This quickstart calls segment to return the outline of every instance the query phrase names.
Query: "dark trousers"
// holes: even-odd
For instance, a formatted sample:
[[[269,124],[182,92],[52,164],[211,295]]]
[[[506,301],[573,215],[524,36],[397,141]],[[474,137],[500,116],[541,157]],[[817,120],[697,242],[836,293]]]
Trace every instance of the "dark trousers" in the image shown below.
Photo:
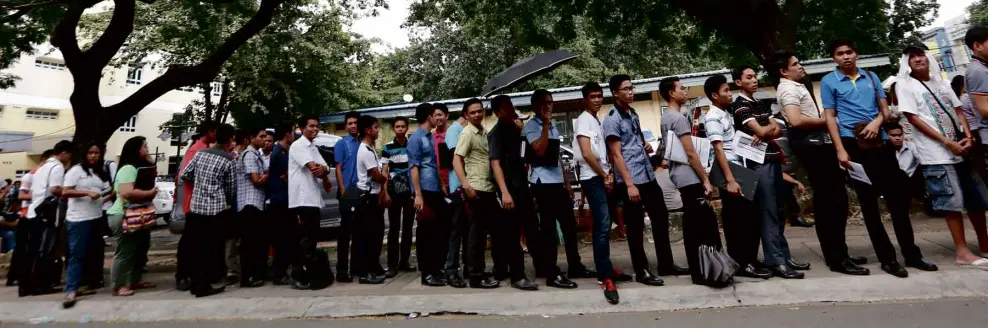
[[[186,224],[183,237],[192,251],[188,255],[189,264],[193,266],[189,268],[191,282],[190,291],[194,294],[212,289],[211,284],[215,277],[215,270],[210,270],[217,262],[222,263],[224,259],[224,237],[222,233],[222,215],[201,215],[189,212],[186,217]]]
[[[694,184],[679,188],[680,193],[683,204],[683,233],[685,250],[692,280],[694,284],[702,284],[706,282],[701,273],[701,266],[699,262],[699,247],[703,245],[714,246],[717,250],[722,247],[717,219],[710,202],[705,195],[705,190],[702,184]]]
[[[728,255],[743,267],[749,264],[753,264],[757,261],[758,249],[761,233],[761,225],[758,214],[758,205],[740,196],[730,195],[726,189],[719,189],[722,202],[722,210],[721,214]]]
[[[389,227],[388,228],[387,264],[389,269],[395,270],[401,267],[408,267],[412,244],[412,230],[415,218],[414,199],[410,197],[392,199],[392,203],[388,210]]]
[[[653,180],[643,184],[636,184],[641,199],[640,203],[633,203],[628,197],[626,185],[622,183],[615,186],[615,192],[622,197],[624,204],[624,219],[628,232],[628,242],[635,272],[639,274],[649,269],[648,259],[644,247],[643,233],[644,229],[644,217],[646,210],[650,218],[655,250],[657,258],[657,263],[659,268],[671,266],[674,264],[669,237],[669,226],[668,213],[661,187]]]
[[[19,293],[23,296],[32,294],[39,289],[49,288],[56,283],[50,279],[52,267],[51,255],[50,245],[54,236],[54,228],[46,227],[38,218],[21,220],[18,224],[18,229],[23,229],[25,248],[22,256],[18,256],[19,280]]]
[[[831,267],[839,265],[848,257],[848,249],[846,243],[846,229],[848,213],[848,199],[845,184],[846,174],[840,169],[835,150],[833,145],[823,145],[819,146],[808,146],[795,149],[795,153],[799,161],[806,169],[811,189],[813,193],[813,208],[816,232],[826,264]],[[895,166],[887,169],[894,169],[899,166]]]
[[[754,200],[757,205],[757,213],[760,220],[760,235],[766,264],[773,267],[786,264],[786,260],[791,258],[789,247],[784,235],[786,220],[780,211],[779,195],[786,190],[785,183],[782,179],[782,172],[780,163],[776,160],[766,159],[764,164],[749,162],[749,167],[759,173],[759,178]]]
[[[292,209],[299,222],[300,237],[297,246],[298,261],[293,263],[292,274],[294,279],[298,281],[306,282],[310,281],[310,277],[307,277],[303,268],[303,263],[312,263],[318,237],[320,214],[320,209],[317,207],[298,207]]]
[[[338,258],[337,265],[337,272],[341,274],[349,272],[352,259],[356,258],[356,249],[351,247],[353,232],[356,229],[355,224],[355,210],[359,205],[359,201],[354,201],[339,199],[339,208],[341,216],[341,220],[337,240],[337,254]],[[318,229],[318,220],[316,224]]]
[[[384,226],[384,208],[379,205],[379,194],[369,194],[362,197],[359,206],[355,215],[356,220],[355,229],[353,232],[353,244],[357,255],[353,256],[351,272],[356,275],[364,275],[370,273],[376,273],[380,265],[380,257]]]
[[[183,230],[183,233],[180,237],[176,253],[176,262],[177,267],[175,277],[176,281],[191,278],[193,266],[191,259],[191,252],[195,251],[194,249],[190,249],[191,243]],[[190,213],[185,213],[186,230]],[[180,207],[174,210],[182,210]]]
[[[518,226],[505,221],[511,221],[504,213],[498,201],[496,192],[489,192],[477,191],[477,199],[467,201],[471,210],[469,245],[467,267],[471,278],[480,278],[484,275],[486,264],[486,246],[489,235],[492,242],[492,253],[509,254],[513,255],[508,263],[512,274],[512,280],[519,280],[524,277],[524,259],[517,239],[511,240],[509,230],[520,231]],[[518,236],[517,232],[513,235]]]
[[[449,207],[444,198],[443,194],[436,192],[423,191],[422,195],[425,206],[429,208],[433,214],[431,218],[417,218],[419,222],[416,231],[416,252],[419,264],[419,269],[424,276],[429,275],[441,276],[447,252],[451,222]]]
[[[263,230],[266,232],[270,231],[272,246],[274,249],[274,255],[272,269],[274,275],[273,279],[278,279],[287,276],[287,271],[290,266],[298,262],[299,228],[299,222],[297,216],[294,216],[288,209],[287,204],[272,204],[268,205],[266,222],[270,224],[268,229]]]
[[[873,185],[869,185],[856,181],[852,181],[860,204],[866,227],[880,262],[884,264],[896,261],[895,249],[881,221],[881,215],[878,205],[879,195],[883,196],[890,214],[895,233],[904,258],[908,261],[922,259],[921,250],[915,245],[913,229],[911,225],[909,214],[908,178],[903,171],[897,169],[898,163],[894,148],[890,143],[885,143],[882,147],[864,150],[859,148],[854,138],[842,138],[843,144],[850,157],[850,161],[862,164]]]
[[[599,177],[595,177],[581,181],[582,192],[585,193],[593,218],[592,235],[592,239],[595,267],[597,271],[599,280],[612,279],[614,274],[613,265],[610,259],[610,255],[609,238],[613,213],[616,208],[613,197],[606,190],[603,179]]]
[[[251,205],[246,205],[239,213],[240,222],[238,224],[242,225],[240,245],[239,251],[241,279],[244,283],[250,278],[265,280],[267,273],[267,257],[269,245],[267,239],[269,226],[261,209]]]
[[[449,246],[444,267],[444,272],[448,275],[456,273],[460,266],[460,258],[465,267],[468,261],[469,237],[471,233],[471,219],[467,212],[466,208],[467,204],[463,199],[463,192],[461,188],[449,195],[452,202],[450,205],[452,227],[449,239]],[[484,241],[487,241],[485,236]],[[467,273],[465,268],[464,273]]]
[[[576,223],[573,208],[573,204],[564,185],[560,184],[534,184],[530,187],[537,203],[540,222],[541,237],[546,248],[545,252],[544,271],[550,279],[560,273],[557,264],[559,239],[557,234],[556,223],[558,222],[563,235],[567,260],[570,272],[585,270],[578,251],[578,242],[576,236]]]
[[[105,262],[103,237],[105,229],[108,229],[107,218],[105,214],[100,218],[96,220],[93,232],[89,234],[89,241],[84,260],[81,284],[88,286],[91,289],[97,289],[104,285],[104,262]]]
[[[8,269],[7,282],[10,284],[20,279],[20,275],[22,270],[21,266],[25,259],[27,248],[27,244],[28,228],[24,226],[26,219],[21,218],[18,222],[18,225],[15,229],[15,246],[11,257],[9,271]]]
[[[554,261],[546,264],[547,252],[550,248],[545,243],[539,224],[539,218],[536,211],[533,195],[528,187],[517,187],[509,186],[509,191],[514,202],[514,209],[505,212],[506,216],[515,220],[507,228],[513,230],[508,232],[508,238],[516,242],[521,241],[520,232],[524,233],[528,252],[531,257],[538,276],[549,276],[544,270],[548,265],[555,265]],[[507,265],[514,276],[516,270],[510,264],[518,259],[513,258],[515,253],[511,250],[500,256]],[[498,261],[495,257],[495,269],[498,269]],[[550,250],[556,252],[555,247]]]

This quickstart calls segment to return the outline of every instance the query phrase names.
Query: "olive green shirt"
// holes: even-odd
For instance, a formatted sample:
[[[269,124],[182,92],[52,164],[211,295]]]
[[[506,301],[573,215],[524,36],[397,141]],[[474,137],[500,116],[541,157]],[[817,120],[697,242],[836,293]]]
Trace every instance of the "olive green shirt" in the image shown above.
[[[463,157],[467,179],[470,185],[475,191],[494,192],[495,190],[491,177],[489,151],[486,131],[478,128],[472,124],[467,124],[460,135],[455,148],[455,154]]]

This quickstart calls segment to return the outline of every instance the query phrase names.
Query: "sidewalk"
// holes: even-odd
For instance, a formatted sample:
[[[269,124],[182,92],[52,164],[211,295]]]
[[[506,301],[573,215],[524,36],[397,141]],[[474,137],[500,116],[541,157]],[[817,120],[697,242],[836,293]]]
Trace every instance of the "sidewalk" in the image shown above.
[[[233,288],[222,294],[198,300],[186,293],[173,290],[173,265],[151,266],[147,279],[159,285],[155,290],[141,292],[130,298],[112,298],[108,288],[97,295],[83,298],[73,310],[60,309],[61,294],[18,299],[15,287],[0,288],[0,321],[9,322],[48,321],[68,322],[103,321],[140,321],[231,319],[264,319],[362,316],[413,313],[456,313],[490,315],[548,315],[647,311],[825,302],[853,302],[963,297],[988,298],[988,272],[954,266],[952,241],[942,219],[916,218],[914,222],[918,244],[926,256],[940,266],[941,271],[929,273],[911,269],[909,279],[896,278],[881,271],[864,228],[860,226],[848,226],[848,244],[852,255],[868,256],[872,276],[852,277],[831,272],[825,268],[813,228],[791,228],[786,231],[794,257],[813,264],[805,280],[760,280],[740,278],[734,288],[719,290],[691,285],[688,277],[665,277],[666,287],[649,287],[635,283],[620,284],[621,304],[612,306],[606,303],[593,279],[577,279],[580,286],[576,291],[544,288],[536,292],[521,292],[506,286],[493,290],[456,289],[449,287],[431,288],[420,286],[418,273],[404,273],[382,285],[337,284],[320,291],[299,291],[272,285],[254,289]],[[612,242],[612,258],[617,268],[632,271],[626,243]],[[675,243],[673,247],[677,263],[686,264],[682,243]],[[592,251],[588,245],[580,245],[584,264],[592,265]],[[646,245],[650,260],[654,260],[652,245]],[[972,230],[968,235],[971,246],[976,246]],[[560,266],[565,267],[565,256],[560,253]],[[529,276],[534,276],[528,256]]]

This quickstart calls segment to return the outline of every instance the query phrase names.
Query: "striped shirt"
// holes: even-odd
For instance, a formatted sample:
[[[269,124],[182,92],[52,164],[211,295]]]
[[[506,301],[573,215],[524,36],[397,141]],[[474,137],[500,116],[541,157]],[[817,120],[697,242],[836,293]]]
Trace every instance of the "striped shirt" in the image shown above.
[[[404,175],[408,174],[409,167],[408,163],[407,144],[407,138],[404,144],[399,144],[396,138],[394,140],[384,145],[382,152],[382,162],[388,164],[389,172],[393,175]]]

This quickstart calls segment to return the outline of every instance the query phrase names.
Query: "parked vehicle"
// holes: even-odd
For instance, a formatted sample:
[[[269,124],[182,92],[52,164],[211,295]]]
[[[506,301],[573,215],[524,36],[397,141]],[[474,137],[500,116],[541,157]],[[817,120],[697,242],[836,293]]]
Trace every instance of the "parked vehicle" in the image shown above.
[[[155,206],[157,216],[166,222],[170,222],[174,211],[176,185],[172,176],[163,175],[156,178],[156,186],[159,190],[153,202]]]

